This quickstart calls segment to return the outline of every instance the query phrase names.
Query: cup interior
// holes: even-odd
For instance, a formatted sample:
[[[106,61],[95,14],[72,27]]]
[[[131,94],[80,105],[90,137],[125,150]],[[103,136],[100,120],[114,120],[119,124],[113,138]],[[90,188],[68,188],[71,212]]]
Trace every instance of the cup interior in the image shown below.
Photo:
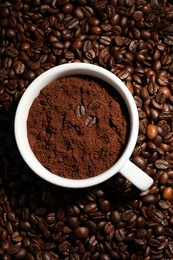
[[[28,87],[22,97],[18,105],[15,117],[15,122],[14,126],[15,136],[18,148],[23,158],[30,168],[39,176],[49,182],[63,187],[74,188],[83,188],[96,185],[110,178],[119,171],[129,158],[135,146],[138,134],[138,129],[139,125],[138,114],[135,102],[130,92],[121,80],[113,74],[107,70],[96,65],[87,64],[83,63],[70,63],[57,66],[45,72],[35,79]],[[38,161],[30,147],[27,134],[27,120],[30,108],[34,100],[39,94],[42,89],[54,80],[67,76],[71,76],[73,75],[77,76],[80,75],[85,75],[93,77],[98,78],[106,82],[114,88],[120,95],[123,99],[126,105],[129,115],[130,127],[129,131],[129,135],[126,146],[125,150],[117,161],[113,166],[103,173],[102,173],[97,176],[81,180],[71,179],[64,178],[53,174],[49,171]]]

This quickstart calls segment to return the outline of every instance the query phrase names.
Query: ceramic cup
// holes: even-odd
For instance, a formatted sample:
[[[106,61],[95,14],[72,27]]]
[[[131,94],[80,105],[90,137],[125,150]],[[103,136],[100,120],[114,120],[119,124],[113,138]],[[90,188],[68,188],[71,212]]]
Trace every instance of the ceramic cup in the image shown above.
[[[93,186],[103,182],[107,180],[119,172],[138,188],[143,191],[148,189],[152,185],[153,181],[148,175],[129,160],[130,157],[133,151],[137,140],[139,127],[138,111],[134,100],[130,92],[121,80],[109,71],[96,65],[81,63],[69,63],[67,64],[59,65],[45,72],[36,78],[28,87],[24,93],[18,105],[15,117],[15,125],[14,123],[15,136],[18,148],[23,158],[29,167],[39,176],[49,182],[63,187],[72,188],[83,188]],[[72,75],[85,75],[98,78],[110,84],[122,97],[128,109],[130,120],[130,128],[129,135],[126,146],[123,153],[113,166],[106,171],[94,177],[80,180],[63,178],[52,173],[45,168],[43,166],[36,158],[30,147],[27,134],[27,121],[29,110],[34,100],[39,94],[41,89],[54,80],[67,76],[71,76]]]

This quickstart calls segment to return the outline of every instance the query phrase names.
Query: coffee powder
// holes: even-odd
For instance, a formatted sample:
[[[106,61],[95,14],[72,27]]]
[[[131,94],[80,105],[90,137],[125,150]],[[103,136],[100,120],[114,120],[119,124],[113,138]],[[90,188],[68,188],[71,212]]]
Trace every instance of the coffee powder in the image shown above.
[[[34,153],[39,161],[49,170],[55,174],[66,178],[81,179],[92,177],[98,175],[111,167],[117,160],[120,156],[126,144],[128,123],[127,111],[119,94],[106,83],[98,79],[81,76],[70,76],[54,81],[44,88],[39,95],[34,101],[29,113],[28,121],[27,125],[29,142]]]

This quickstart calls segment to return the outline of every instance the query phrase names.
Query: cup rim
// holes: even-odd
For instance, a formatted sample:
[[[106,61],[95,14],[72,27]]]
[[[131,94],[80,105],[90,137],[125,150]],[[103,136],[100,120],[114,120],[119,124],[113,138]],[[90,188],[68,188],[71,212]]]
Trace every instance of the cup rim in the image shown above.
[[[111,72],[97,65],[82,63],[69,63],[61,65],[56,66],[46,71],[39,76],[33,81],[31,83],[25,91],[20,100],[16,112],[14,122],[14,132],[17,145],[20,153],[26,163],[38,176],[47,181],[51,183],[62,187],[71,188],[84,188],[93,186],[101,183],[109,179],[117,173],[125,164],[130,157],[132,153],[135,146],[138,135],[139,125],[139,121],[137,108],[133,97],[128,89],[122,81],[115,75]],[[130,120],[130,127],[128,140],[124,151],[120,157],[113,166],[104,172],[96,176],[85,179],[70,179],[58,176],[52,173],[43,166],[37,159],[31,149],[27,136],[27,123],[28,113],[31,105],[36,96],[38,96],[41,89],[43,88],[49,83],[56,79],[67,76],[72,76],[72,75],[76,76],[85,75],[92,76],[100,79],[106,82],[116,89],[123,99],[127,107],[129,115]]]

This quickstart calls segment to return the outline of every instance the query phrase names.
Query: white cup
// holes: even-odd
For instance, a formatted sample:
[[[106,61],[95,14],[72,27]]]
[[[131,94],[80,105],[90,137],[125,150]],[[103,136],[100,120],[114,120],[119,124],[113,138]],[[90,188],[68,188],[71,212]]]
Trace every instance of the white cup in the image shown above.
[[[152,185],[153,181],[148,175],[129,160],[130,157],[133,151],[137,140],[139,127],[138,111],[134,100],[130,92],[121,80],[113,74],[107,70],[98,66],[84,63],[69,63],[67,64],[59,65],[45,72],[35,79],[28,87],[22,97],[18,105],[15,117],[15,125],[14,123],[15,136],[18,148],[23,158],[29,167],[39,176],[49,182],[63,187],[72,188],[83,188],[93,186],[103,182],[110,178],[119,172],[141,190],[147,190]],[[128,140],[124,151],[120,157],[112,167],[97,176],[85,179],[67,179],[53,174],[45,168],[43,166],[37,159],[30,147],[27,132],[27,121],[29,110],[34,100],[39,94],[41,89],[54,80],[67,76],[71,76],[72,75],[86,75],[98,78],[108,83],[119,92],[127,107],[130,119],[130,128]]]

